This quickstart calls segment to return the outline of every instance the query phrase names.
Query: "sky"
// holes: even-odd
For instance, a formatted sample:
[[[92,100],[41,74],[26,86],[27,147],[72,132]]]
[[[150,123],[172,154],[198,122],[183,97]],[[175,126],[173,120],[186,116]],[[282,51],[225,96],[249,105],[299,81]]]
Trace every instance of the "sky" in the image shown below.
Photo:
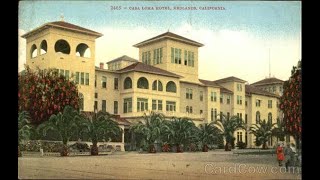
[[[249,1],[155,1],[26,1],[19,1],[19,19],[18,23],[19,33],[19,64],[18,71],[23,70],[26,59],[26,41],[20,36],[48,22],[59,21],[63,15],[64,21],[102,33],[102,37],[96,39],[96,66],[101,62],[106,62],[124,55],[138,59],[139,50],[132,45],[169,31],[201,43],[205,45],[199,48],[199,79],[215,80],[231,76],[237,77],[245,80],[250,84],[270,76],[285,80],[290,77],[292,67],[301,59],[301,2],[295,1],[273,1],[269,2]],[[213,9],[204,11],[204,7],[220,7],[220,10]],[[156,10],[155,7],[169,7],[169,10]],[[192,10],[181,10],[185,7],[196,7]],[[153,7],[153,10],[146,10],[145,7]],[[180,10],[174,10],[178,6]]]

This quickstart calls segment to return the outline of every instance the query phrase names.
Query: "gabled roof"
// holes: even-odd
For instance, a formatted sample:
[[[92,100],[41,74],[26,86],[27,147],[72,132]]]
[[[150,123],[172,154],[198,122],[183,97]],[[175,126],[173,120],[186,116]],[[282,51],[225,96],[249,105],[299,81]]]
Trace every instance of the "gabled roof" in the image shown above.
[[[211,81],[207,80],[199,79],[200,82],[208,86],[211,86],[220,88],[220,92],[226,93],[233,94],[233,92],[216,83],[215,81]]]
[[[134,63],[122,69],[116,71],[121,73],[126,72],[143,72],[147,73],[160,75],[179,78],[183,77],[179,75],[178,75],[162,69],[152,66],[139,62]]]
[[[209,86],[218,87],[222,87],[220,86],[216,83],[212,81],[201,79],[198,80],[205,85]]]
[[[224,93],[233,94],[233,91],[227,89],[221,86],[220,91],[220,92]]]
[[[108,62],[106,63],[108,64],[114,62],[123,60],[121,61],[124,61],[137,62],[139,61],[135,59],[125,55],[120,57],[119,57]]]
[[[262,90],[261,89],[251,85],[245,85],[245,91],[246,95],[251,96],[251,94],[261,95],[273,97],[279,98],[280,96],[277,95],[266,91]]]
[[[274,78],[267,78],[256,82],[251,84],[251,85],[258,86],[266,85],[277,84],[283,84],[284,82],[285,81],[272,77]]]
[[[229,77],[217,80],[216,80],[213,82],[220,84],[218,83],[230,82],[234,82],[232,81],[238,82],[245,83],[246,81],[236,77],[232,76]]]
[[[167,32],[162,34],[161,34],[157,36],[146,40],[141,42],[134,45],[132,46],[136,47],[140,47],[148,44],[151,43],[162,40],[167,39],[169,39],[177,41],[188,44],[199,47],[205,46],[204,45],[200,43],[195,41],[181,36],[173,33],[171,32]]]
[[[26,38],[27,38],[32,35],[38,32],[45,30],[45,29],[54,27],[55,28],[59,28],[61,29],[73,31],[85,34],[91,35],[96,37],[100,37],[104,35],[103,34],[87,29],[73,24],[62,21],[56,21],[54,22],[50,22],[43,25],[21,36],[21,37]]]

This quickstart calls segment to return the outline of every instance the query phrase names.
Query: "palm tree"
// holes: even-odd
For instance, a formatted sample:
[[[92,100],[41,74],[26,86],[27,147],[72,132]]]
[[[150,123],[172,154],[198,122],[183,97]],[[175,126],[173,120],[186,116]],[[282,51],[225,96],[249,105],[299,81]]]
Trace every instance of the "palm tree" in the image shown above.
[[[197,133],[195,133],[196,129],[194,122],[187,118],[174,118],[168,125],[169,128],[167,129],[166,130],[164,134],[171,143],[176,145],[176,152],[182,152],[181,145],[185,145],[191,142],[189,141],[193,139],[196,135],[197,137]]]
[[[151,153],[155,153],[156,151],[154,144],[156,140],[161,140],[161,133],[166,127],[166,123],[164,123],[164,117],[162,114],[158,113],[151,112],[149,116],[148,117],[145,113],[144,118],[144,122],[140,121],[140,122],[132,126],[131,129],[134,133],[142,134],[143,138],[147,144],[149,149],[147,150]]]
[[[217,127],[216,129],[213,125],[214,124],[203,123],[205,124],[200,124],[198,134],[199,139],[201,142],[203,146],[202,150],[204,151],[202,152],[207,152],[208,150],[208,144],[212,144],[217,137],[218,133]]]
[[[28,112],[27,111],[23,111],[19,113],[18,114],[18,156],[21,156],[20,148],[20,144],[23,139],[25,140],[29,139],[31,130],[33,128],[29,125],[30,121],[30,117]]]
[[[234,145],[234,140],[235,140],[234,136],[234,132],[239,129],[245,129],[245,126],[242,120],[237,116],[233,116],[229,119],[224,116],[226,115],[222,115],[217,121],[212,122],[214,127],[218,128],[221,134],[224,138],[225,143],[226,141],[225,147],[225,151],[229,151],[231,150],[229,146],[232,145]]]
[[[121,132],[121,130],[118,125],[115,121],[111,119],[111,115],[109,113],[100,111],[96,114],[89,113],[87,114],[83,114],[82,116],[82,120],[80,124],[80,132],[88,135],[93,144],[91,148],[91,155],[98,155],[98,149],[97,145],[98,141],[100,141],[104,139],[108,139],[113,136],[119,135]]]
[[[285,139],[285,134],[286,136],[285,131],[285,122],[283,121],[279,121],[281,120],[277,119],[277,123],[275,127],[274,127],[272,131],[272,135],[277,137],[277,140],[282,141],[286,140]]]
[[[274,127],[277,124],[273,124],[271,123],[273,122],[264,120],[262,121],[261,121],[257,124],[253,124],[250,128],[250,134],[254,134],[256,137],[256,138],[255,142],[256,146],[260,146],[262,143],[262,149],[266,149],[267,145],[267,143],[272,135],[272,131]]]
[[[51,130],[59,134],[61,141],[62,139],[63,146],[61,152],[60,151],[61,156],[67,156],[68,154],[68,148],[67,144],[69,140],[72,136],[73,134],[77,133],[78,128],[78,124],[77,124],[80,120],[79,114],[77,110],[74,109],[70,106],[66,106],[63,111],[63,113],[59,112],[56,116],[55,114],[51,115],[48,121],[46,121],[38,126],[38,131],[42,133],[45,137],[47,133],[50,129]]]

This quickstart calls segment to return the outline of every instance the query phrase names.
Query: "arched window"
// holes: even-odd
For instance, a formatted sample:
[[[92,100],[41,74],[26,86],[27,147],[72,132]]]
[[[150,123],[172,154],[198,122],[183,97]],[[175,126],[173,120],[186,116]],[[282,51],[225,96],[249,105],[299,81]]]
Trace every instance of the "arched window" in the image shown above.
[[[157,80],[155,80],[152,85],[152,90],[154,90],[163,91],[163,87],[161,81]]]
[[[130,77],[126,77],[124,81],[124,89],[128,89],[132,88],[132,81]]]
[[[76,48],[76,56],[80,57],[84,57],[89,58],[91,57],[91,53],[90,49],[88,45],[83,43],[80,43]]]
[[[84,110],[84,97],[82,93],[79,93],[79,110],[82,111]]]
[[[55,52],[59,52],[65,54],[70,54],[70,46],[68,42],[62,39],[60,40],[58,40],[55,44]]]
[[[148,80],[144,77],[142,77],[138,79],[137,87],[143,89],[149,89],[148,84]]]
[[[257,125],[260,121],[260,112],[258,110],[256,113],[256,123]]]
[[[40,45],[40,55],[46,54],[47,52],[47,41],[45,40],[43,40]]]
[[[174,92],[175,94],[176,90],[176,85],[173,81],[169,81],[166,86],[166,91],[169,92]]]
[[[272,113],[270,111],[268,114],[268,122],[271,123],[272,123]]]
[[[31,47],[31,51],[30,49],[31,54],[31,58],[37,57],[37,47],[34,43]]]

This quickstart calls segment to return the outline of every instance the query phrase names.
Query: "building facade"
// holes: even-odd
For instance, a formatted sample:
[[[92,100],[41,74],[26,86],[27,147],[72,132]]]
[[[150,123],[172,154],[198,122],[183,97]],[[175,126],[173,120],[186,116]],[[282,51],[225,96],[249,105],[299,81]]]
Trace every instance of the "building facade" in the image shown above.
[[[86,111],[102,110],[116,115],[129,122],[134,123],[152,111],[162,113],[167,117],[187,117],[193,120],[195,124],[209,123],[218,119],[223,114],[229,117],[236,115],[241,118],[249,126],[263,119],[269,119],[275,123],[279,113],[277,105],[279,95],[268,92],[247,84],[245,80],[234,77],[229,77],[217,80],[209,80],[199,79],[198,68],[198,49],[204,45],[173,33],[168,32],[133,45],[139,49],[139,61],[127,56],[123,56],[107,62],[108,67],[104,67],[104,63],[100,63],[100,67],[95,67],[95,39],[101,37],[100,33],[62,21],[48,23],[21,36],[27,39],[27,56],[26,63],[32,69],[38,68],[43,69],[55,68],[63,75],[75,81],[78,85],[82,103],[81,110]],[[247,143],[247,147],[254,147],[254,137],[245,130],[237,130],[234,135],[237,142],[241,141]],[[273,146],[275,142],[271,142],[268,146]]]

